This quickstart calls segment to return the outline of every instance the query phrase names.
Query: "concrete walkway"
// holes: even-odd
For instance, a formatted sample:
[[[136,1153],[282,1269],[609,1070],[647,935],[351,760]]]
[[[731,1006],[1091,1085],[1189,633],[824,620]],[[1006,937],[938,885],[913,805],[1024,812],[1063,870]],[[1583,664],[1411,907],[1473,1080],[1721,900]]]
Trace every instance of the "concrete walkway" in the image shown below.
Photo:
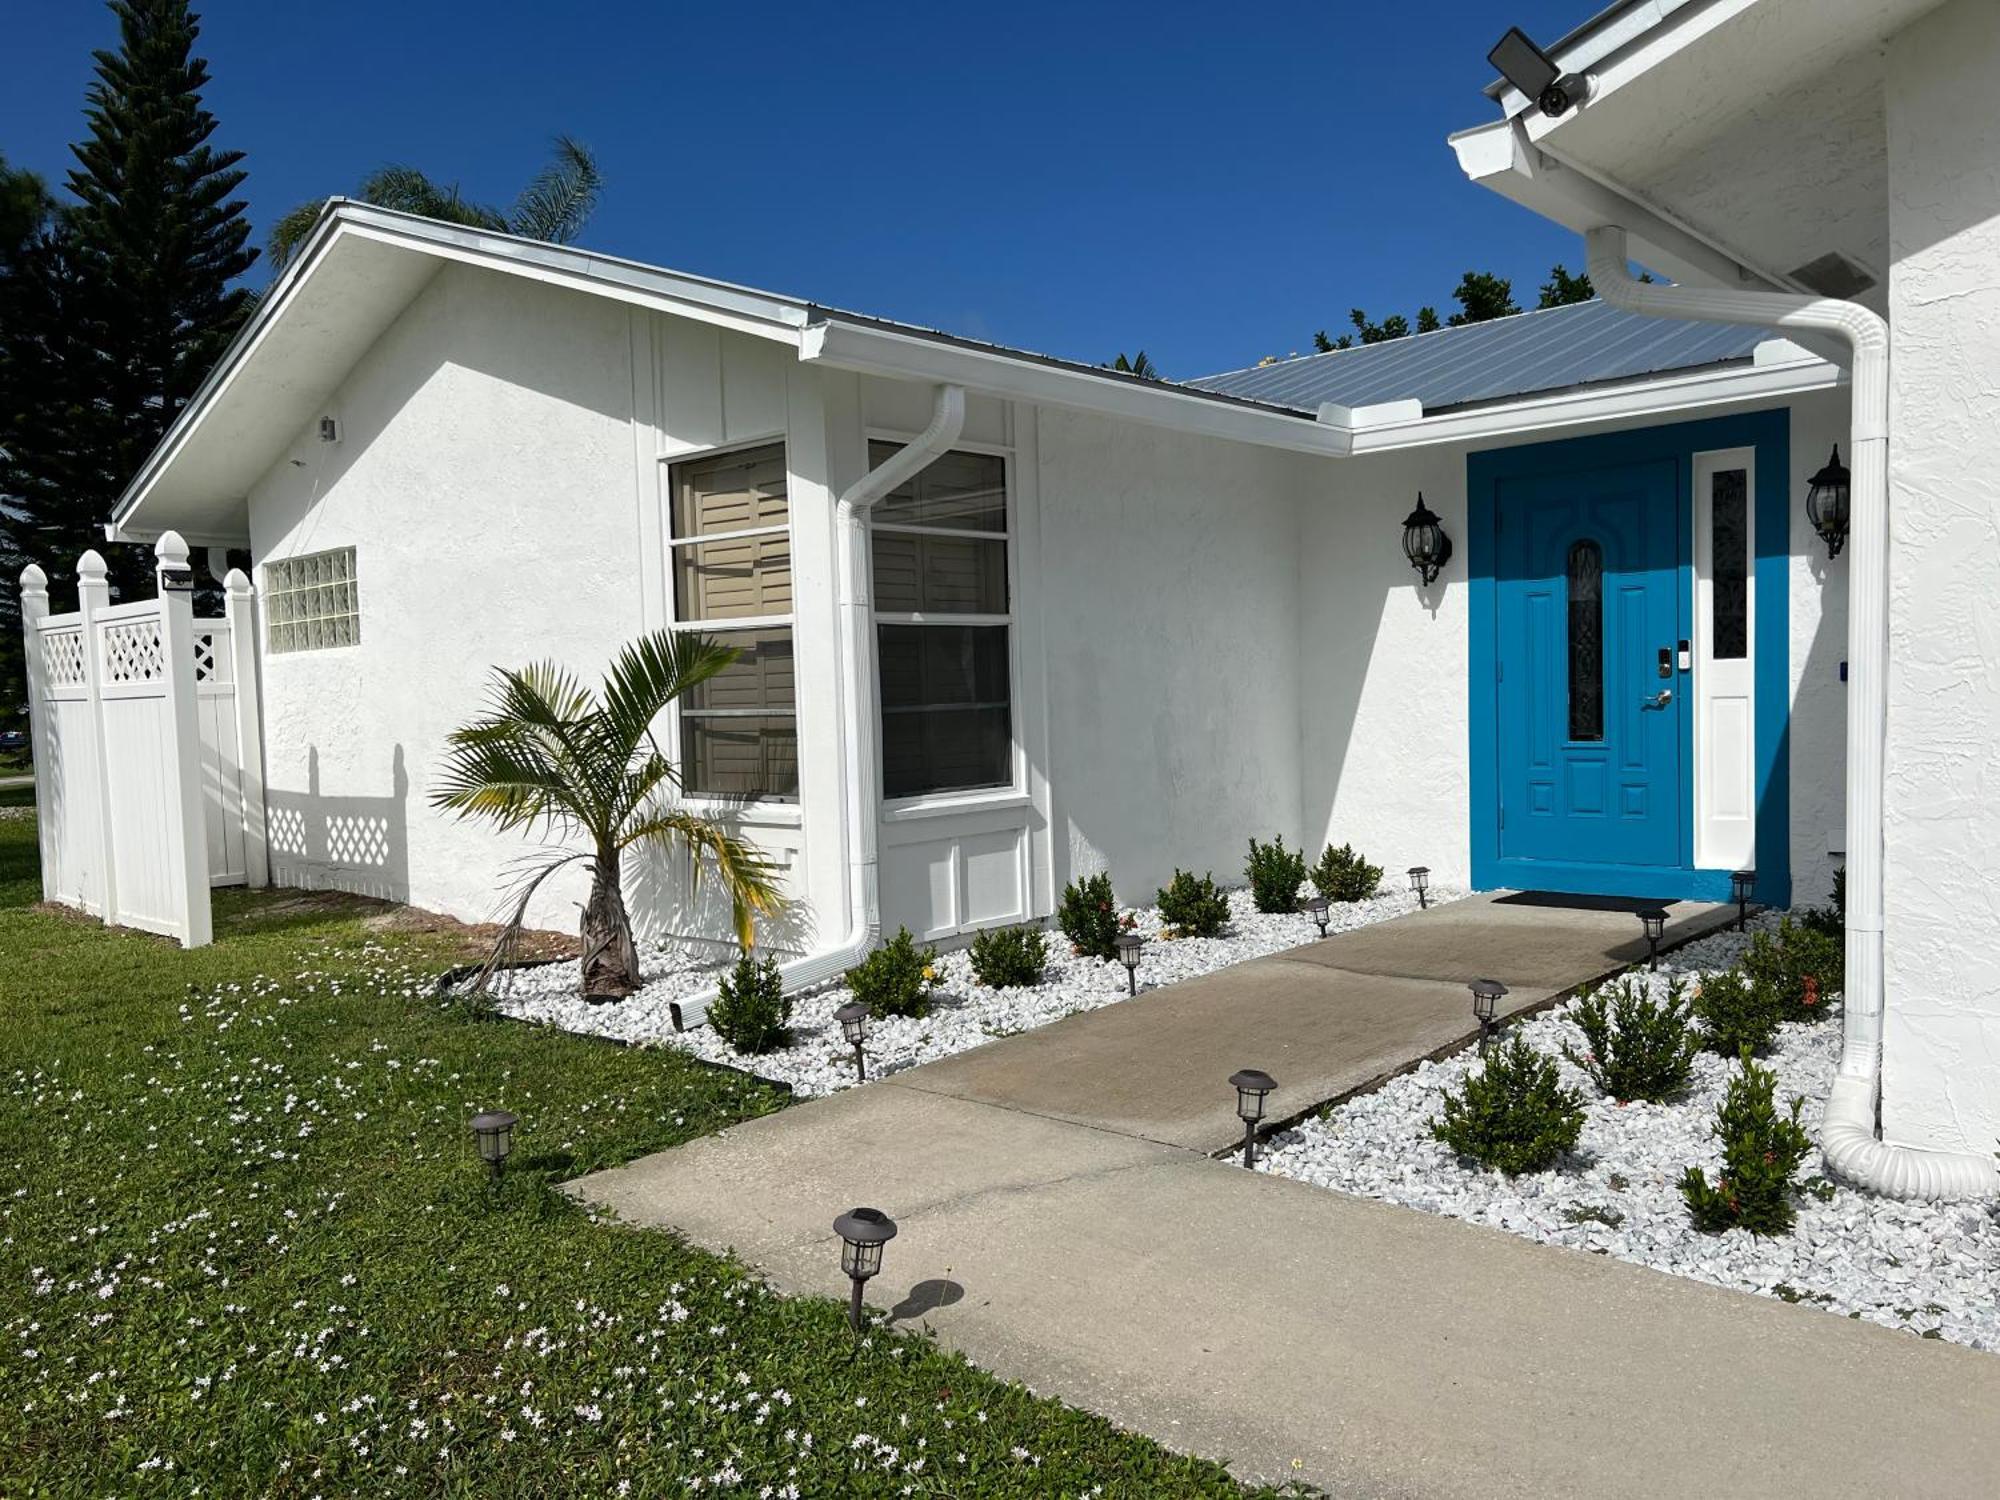
[[[1300,1096],[1344,1089],[1464,1032],[1467,1007],[1458,960],[1474,953],[1527,1004],[1616,964],[1631,916],[1461,904],[1220,973],[757,1121],[576,1183],[576,1191],[636,1222],[672,1226],[709,1248],[733,1248],[788,1292],[842,1294],[832,1216],[859,1202],[884,1207],[902,1226],[870,1299],[987,1367],[1183,1449],[1230,1460],[1241,1475],[1370,1496],[1991,1495],[2000,1492],[2000,1359],[1874,1327],[1236,1168],[1205,1154],[1235,1136],[1234,1116],[1205,1102],[1236,1066],[1264,1065]],[[1572,977],[1544,956],[1560,949],[1589,971]],[[1399,1049],[1389,1020],[1408,1019]]]

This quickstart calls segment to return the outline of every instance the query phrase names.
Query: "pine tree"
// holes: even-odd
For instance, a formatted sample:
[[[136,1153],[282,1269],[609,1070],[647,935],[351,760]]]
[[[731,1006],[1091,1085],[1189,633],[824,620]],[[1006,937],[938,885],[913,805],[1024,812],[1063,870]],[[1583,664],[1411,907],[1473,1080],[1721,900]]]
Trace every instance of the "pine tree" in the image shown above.
[[[251,311],[255,294],[236,283],[256,260],[244,203],[233,195],[243,181],[242,152],[218,150],[209,143],[217,122],[201,101],[208,66],[192,52],[200,27],[186,0],[111,0],[121,31],[118,51],[99,51],[85,109],[90,136],[72,149],[77,161],[67,185],[77,204],[64,215],[71,264],[64,282],[74,299],[64,360],[69,407],[64,429],[32,443],[23,464],[51,477],[68,462],[67,491],[45,497],[43,552],[67,569],[82,546],[97,544],[111,562],[113,584],[129,597],[143,595],[150,559],[137,547],[105,548],[93,533]]]

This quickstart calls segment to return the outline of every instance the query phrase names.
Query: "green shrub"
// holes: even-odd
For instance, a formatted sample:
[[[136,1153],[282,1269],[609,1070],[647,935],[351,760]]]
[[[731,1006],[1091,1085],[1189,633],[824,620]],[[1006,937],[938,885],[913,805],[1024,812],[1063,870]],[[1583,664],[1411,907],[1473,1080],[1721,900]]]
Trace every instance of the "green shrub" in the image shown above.
[[[1078,956],[1109,960],[1116,957],[1115,939],[1121,927],[1109,874],[1100,873],[1066,885],[1057,914],[1058,925]]]
[[[1319,894],[1330,902],[1355,902],[1373,897],[1379,888],[1383,872],[1381,867],[1370,864],[1347,844],[1336,848],[1329,844],[1310,872],[1312,882]]]
[[[1210,874],[1197,879],[1190,873],[1177,868],[1170,885],[1157,893],[1161,916],[1174,937],[1215,937],[1228,924],[1229,912],[1227,900],[1217,889]]]
[[[1663,1102],[1679,1094],[1687,1085],[1702,1038],[1692,1027],[1692,1002],[1683,998],[1681,981],[1671,981],[1665,1001],[1656,1001],[1644,985],[1628,981],[1618,986],[1608,1007],[1602,991],[1585,994],[1571,1016],[1586,1037],[1587,1051],[1581,1055],[1566,1045],[1563,1053],[1607,1095],[1621,1101]]]
[[[1726,1057],[1735,1057],[1746,1051],[1760,1053],[1767,1049],[1775,1035],[1780,1020],[1773,990],[1756,985],[1742,970],[1731,970],[1702,979],[1694,1001],[1694,1011],[1702,1026],[1702,1047]]]
[[[1543,1170],[1576,1146],[1585,1117],[1579,1092],[1562,1085],[1556,1062],[1533,1049],[1524,1039],[1517,1037],[1488,1058],[1481,1072],[1468,1078],[1460,1095],[1446,1095],[1441,1118],[1432,1124],[1432,1135],[1459,1155],[1511,1176]]]
[[[793,1003],[784,993],[778,966],[768,958],[759,963],[746,951],[740,958],[731,975],[719,981],[717,998],[706,1011],[709,1024],[738,1053],[749,1055],[763,1054],[786,1046],[792,1038],[788,1027]]]
[[[1034,985],[1042,980],[1047,958],[1046,936],[1038,927],[1024,925],[978,933],[971,946],[970,959],[975,975],[980,982],[992,987]]]
[[[1680,1185],[1696,1229],[1715,1233],[1739,1225],[1756,1235],[1779,1236],[1792,1228],[1796,1212],[1791,1199],[1791,1177],[1812,1148],[1811,1138],[1799,1121],[1804,1098],[1794,1096],[1788,1113],[1780,1112],[1775,1103],[1776,1073],[1753,1062],[1747,1051],[1741,1056],[1741,1072],[1731,1079],[1712,1131],[1722,1143],[1724,1158],[1720,1179],[1712,1185],[1701,1168],[1689,1166]]]
[[[1762,992],[1779,1021],[1817,1020],[1829,1012],[1828,999],[1840,991],[1844,978],[1844,943],[1812,928],[1783,918],[1775,938],[1765,931],[1755,934],[1740,964],[1752,985]]]
[[[868,1005],[873,1016],[923,1017],[930,1012],[936,978],[936,950],[931,947],[918,948],[907,927],[900,927],[897,935],[846,973],[845,980],[856,999]]]
[[[1803,925],[1825,936],[1845,941],[1845,868],[1837,868],[1834,873],[1834,882],[1828,907],[1807,908],[1802,914]]]
[[[1256,909],[1265,914],[1293,913],[1298,910],[1298,891],[1306,878],[1307,868],[1303,853],[1286,849],[1279,835],[1270,844],[1260,844],[1254,838],[1250,838],[1246,874]]]

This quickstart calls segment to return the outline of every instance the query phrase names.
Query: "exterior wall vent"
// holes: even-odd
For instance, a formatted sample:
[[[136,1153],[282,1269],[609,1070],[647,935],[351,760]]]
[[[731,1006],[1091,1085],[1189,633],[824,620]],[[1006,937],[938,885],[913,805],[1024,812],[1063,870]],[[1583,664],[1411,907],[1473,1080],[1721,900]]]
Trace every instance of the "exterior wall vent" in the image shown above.
[[[1789,278],[1799,285],[1822,296],[1849,301],[1877,284],[1877,278],[1856,262],[1836,251],[1830,251],[1788,272]]]

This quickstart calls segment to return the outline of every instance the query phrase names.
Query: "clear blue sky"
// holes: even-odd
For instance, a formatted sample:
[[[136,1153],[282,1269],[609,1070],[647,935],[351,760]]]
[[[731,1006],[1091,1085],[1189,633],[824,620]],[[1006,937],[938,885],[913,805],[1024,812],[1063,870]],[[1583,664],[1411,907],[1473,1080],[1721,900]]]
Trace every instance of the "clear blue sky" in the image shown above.
[[[1379,315],[1440,304],[1468,267],[1509,275],[1525,306],[1555,259],[1579,268],[1576,240],[1463,180],[1444,141],[1448,131],[1488,120],[1486,49],[1510,23],[1547,43],[1588,16],[1596,0],[1213,3],[940,5],[584,3],[436,0],[212,0],[200,5],[219,142],[248,152],[246,191],[259,238],[277,214],[302,200],[348,190],[374,165],[407,161],[484,199],[508,202],[562,131],[597,151],[608,185],[581,242],[620,255],[1047,352],[1096,361],[1143,346],[1169,376],[1195,376],[1306,348],[1315,327],[1341,328],[1351,304]],[[7,0],[0,153],[60,183],[78,134],[92,48],[114,44],[112,16],[92,0]]]

